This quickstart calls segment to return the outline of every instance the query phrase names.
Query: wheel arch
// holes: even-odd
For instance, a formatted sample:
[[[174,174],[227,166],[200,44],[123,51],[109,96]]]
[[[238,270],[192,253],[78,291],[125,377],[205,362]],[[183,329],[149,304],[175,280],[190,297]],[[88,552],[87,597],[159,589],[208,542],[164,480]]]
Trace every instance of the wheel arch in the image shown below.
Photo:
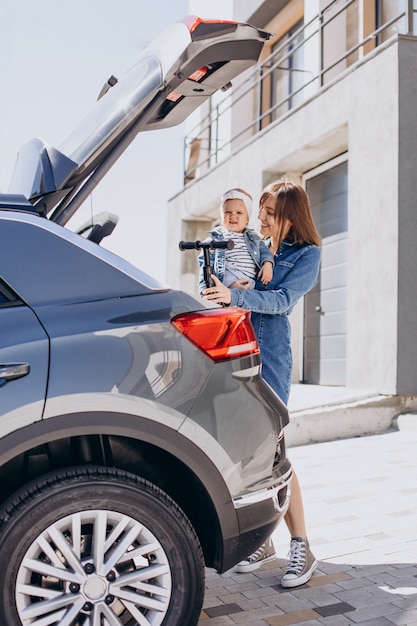
[[[204,554],[206,565],[222,571],[224,546],[227,542],[229,551],[239,533],[238,522],[229,491],[220,472],[207,455],[187,437],[163,424],[133,415],[99,411],[73,413],[48,418],[12,432],[0,440],[0,482],[5,486],[0,489],[0,499],[2,503],[15,491],[33,479],[52,470],[82,464],[101,464],[129,471],[153,482],[169,494],[179,505],[190,519],[200,540]],[[8,480],[1,480],[7,474]]]

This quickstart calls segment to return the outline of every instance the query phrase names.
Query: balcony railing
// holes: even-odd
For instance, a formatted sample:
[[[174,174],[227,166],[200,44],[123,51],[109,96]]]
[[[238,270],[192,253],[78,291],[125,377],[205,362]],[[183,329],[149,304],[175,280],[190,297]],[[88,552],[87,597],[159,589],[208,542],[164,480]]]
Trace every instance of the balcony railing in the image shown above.
[[[184,146],[184,184],[190,182],[227,157],[240,145],[276,120],[281,119],[294,107],[306,102],[332,80],[383,43],[400,34],[414,36],[417,30],[417,0],[398,0],[385,3],[387,16],[374,13],[372,23],[384,22],[365,33],[364,18],[360,24],[359,0],[347,0],[341,5],[340,0],[331,0],[318,14],[278,43],[269,56],[242,77],[240,82],[226,93],[215,94],[198,123],[186,134]],[[342,44],[343,50],[338,52]]]

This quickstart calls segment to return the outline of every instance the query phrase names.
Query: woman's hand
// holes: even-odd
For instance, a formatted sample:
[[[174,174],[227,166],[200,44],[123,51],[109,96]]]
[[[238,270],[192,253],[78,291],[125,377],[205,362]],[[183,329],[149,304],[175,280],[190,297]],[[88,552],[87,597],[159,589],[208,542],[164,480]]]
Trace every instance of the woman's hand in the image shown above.
[[[201,295],[207,300],[220,304],[230,305],[231,301],[231,293],[230,289],[223,284],[215,275],[211,276],[215,283],[214,287],[207,288],[203,290]]]

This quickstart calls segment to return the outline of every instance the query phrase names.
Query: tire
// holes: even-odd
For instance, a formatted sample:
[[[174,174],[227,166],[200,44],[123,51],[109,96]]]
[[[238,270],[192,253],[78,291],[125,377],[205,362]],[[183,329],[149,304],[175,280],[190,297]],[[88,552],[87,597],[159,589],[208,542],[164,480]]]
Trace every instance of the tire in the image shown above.
[[[188,519],[172,499],[156,486],[132,474],[108,468],[91,466],[62,470],[38,479],[15,495],[0,512],[0,553],[2,565],[0,575],[0,624],[31,626],[42,624],[54,626],[195,626],[199,618],[204,594],[204,561],[199,541]]]

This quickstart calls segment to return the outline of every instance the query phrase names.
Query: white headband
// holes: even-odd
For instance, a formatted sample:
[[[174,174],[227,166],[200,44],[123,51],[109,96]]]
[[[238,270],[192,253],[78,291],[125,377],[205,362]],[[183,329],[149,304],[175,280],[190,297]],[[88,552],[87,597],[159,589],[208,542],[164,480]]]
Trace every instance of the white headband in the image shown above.
[[[251,198],[247,195],[237,190],[233,189],[224,193],[220,209],[221,217],[223,217],[222,211],[223,211],[226,200],[233,199],[238,199],[243,201],[247,211],[249,219],[251,217],[252,203]]]

